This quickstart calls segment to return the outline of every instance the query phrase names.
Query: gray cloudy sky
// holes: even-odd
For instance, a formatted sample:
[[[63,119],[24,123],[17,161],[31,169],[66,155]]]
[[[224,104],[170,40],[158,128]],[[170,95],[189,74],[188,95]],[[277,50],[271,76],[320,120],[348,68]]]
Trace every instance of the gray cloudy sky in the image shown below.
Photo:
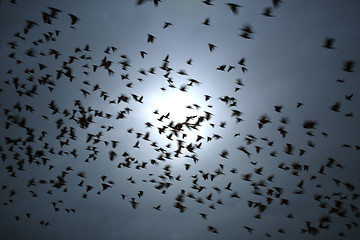
[[[272,0],[242,1],[211,0],[209,6],[200,0],[163,0],[156,6],[149,0],[138,6],[135,0],[121,1],[32,1],[16,0],[16,4],[2,0],[0,6],[0,147],[2,160],[0,164],[0,239],[268,239],[356,239],[359,234],[359,155],[360,145],[359,110],[360,2],[355,0],[283,0],[275,7]],[[245,26],[251,27],[250,40],[240,36]],[[327,38],[333,39],[332,49],[323,47]],[[259,121],[263,116],[271,121],[259,128]],[[227,3],[241,5],[234,14]],[[306,128],[305,121],[315,122],[314,128]],[[269,7],[273,18],[261,14]],[[73,25],[69,14],[80,19]],[[61,10],[55,16],[49,7]],[[156,38],[148,43],[148,33]],[[209,51],[209,43],[216,46],[213,51]],[[181,213],[178,206],[185,206],[185,211]],[[210,26],[202,24],[208,17]],[[273,106],[282,106],[278,113]],[[27,21],[35,22],[34,26],[27,25]],[[172,24],[164,29],[165,21]],[[58,58],[51,52],[59,52]],[[137,203],[134,210],[131,202]]]

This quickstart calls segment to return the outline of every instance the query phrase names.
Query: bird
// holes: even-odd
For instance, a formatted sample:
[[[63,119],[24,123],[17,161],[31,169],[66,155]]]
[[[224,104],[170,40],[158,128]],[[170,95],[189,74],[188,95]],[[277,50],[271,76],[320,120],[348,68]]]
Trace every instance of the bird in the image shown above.
[[[250,24],[246,24],[240,29],[244,32],[250,34],[254,33],[254,32],[251,25]]]
[[[283,107],[282,105],[278,105],[274,106],[275,111],[280,113]]]
[[[214,51],[214,50],[216,47],[214,44],[208,43],[208,45],[210,52]]]
[[[203,213],[198,213],[201,215],[202,219],[207,220],[207,214]]]
[[[272,0],[273,5],[275,8],[279,7],[280,3],[282,3],[282,0]]]
[[[351,101],[353,96],[353,94],[348,94],[350,95],[345,95],[345,99],[349,101]]]
[[[56,19],[59,13],[62,13],[62,10],[59,9],[54,7],[48,7],[49,11],[50,9],[50,14],[49,14],[51,18],[55,18]]]
[[[342,70],[346,71],[347,72],[353,72],[353,68],[355,64],[355,62],[351,60],[347,61],[344,62]]]
[[[145,55],[147,55],[147,52],[143,51],[140,51],[140,54],[143,59],[144,59]]]
[[[210,18],[206,18],[203,22],[202,24],[208,26],[210,26]]]
[[[212,6],[213,4],[212,5],[212,0],[203,0],[202,2],[207,5],[208,5]]]
[[[294,148],[292,144],[287,143],[285,148],[284,152],[289,155],[293,155]]]
[[[330,107],[331,110],[335,112],[339,112],[341,104],[339,103],[341,102],[337,102],[331,106]]]
[[[272,15],[273,8],[269,7],[266,8],[265,7],[262,13],[262,15],[266,16],[267,17],[274,17],[274,15]]]
[[[207,227],[208,231],[209,231],[213,233],[218,233],[218,231],[214,226],[210,226],[210,225]]]
[[[74,28],[74,25],[79,21],[81,20],[76,16],[73,14],[69,13],[68,15],[70,16],[71,20],[71,27]]]
[[[254,230],[254,229],[248,226],[243,226],[248,232],[249,233],[251,234]]]
[[[334,49],[333,45],[335,40],[336,39],[330,38],[326,38],[323,45],[321,45],[325,48],[330,49]]]
[[[133,209],[135,210],[137,207],[139,203],[135,201],[135,198],[131,198],[131,201],[128,202],[130,202]]]
[[[170,22],[164,22],[163,30],[164,29],[165,29],[169,27],[170,26],[172,26],[172,23]]]
[[[153,209],[160,211],[161,211],[160,207],[161,209],[161,204],[158,205],[153,207]]]
[[[239,5],[234,3],[226,3],[226,6],[227,4],[230,8],[233,14],[236,15],[238,14],[238,8],[241,7],[243,7]]]
[[[153,1],[154,6],[157,7],[158,5],[161,1],[162,0],[137,0],[136,5],[141,5],[148,1]]]
[[[149,43],[153,43],[156,38],[156,37],[150,34],[148,34],[147,42]]]

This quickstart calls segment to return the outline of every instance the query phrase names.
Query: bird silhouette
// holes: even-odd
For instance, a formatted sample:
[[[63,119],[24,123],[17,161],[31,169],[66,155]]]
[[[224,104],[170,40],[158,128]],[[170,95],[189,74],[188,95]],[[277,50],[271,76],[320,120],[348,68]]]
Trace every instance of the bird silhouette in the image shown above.
[[[210,52],[214,51],[216,47],[214,44],[208,43],[208,45]]]
[[[334,49],[333,45],[335,40],[336,39],[330,38],[326,38],[324,43],[323,46],[325,48],[330,49]]]
[[[207,25],[205,26],[210,26],[210,18],[206,18],[203,22],[202,24]]]
[[[355,64],[355,62],[351,60],[350,61],[346,61],[344,62],[342,70],[346,71],[347,72],[353,72],[353,68]]]
[[[165,29],[169,27],[170,26],[172,26],[172,23],[168,22],[165,22],[163,28]]]
[[[262,15],[266,16],[267,17],[274,17],[274,15],[272,15],[273,8],[269,7],[266,8],[265,7],[262,13]]]
[[[234,3],[226,3],[226,6],[227,4],[230,8],[233,14],[236,15],[238,14],[238,8],[241,7],[243,7],[239,5]]]
[[[202,2],[207,5],[213,5],[212,2],[212,0],[203,0]]]
[[[79,21],[81,20],[76,16],[70,13],[68,15],[70,16],[71,20],[71,27],[74,28],[74,25]]]
[[[149,43],[153,43],[155,39],[155,36],[154,36],[150,34],[148,34],[147,42]]]

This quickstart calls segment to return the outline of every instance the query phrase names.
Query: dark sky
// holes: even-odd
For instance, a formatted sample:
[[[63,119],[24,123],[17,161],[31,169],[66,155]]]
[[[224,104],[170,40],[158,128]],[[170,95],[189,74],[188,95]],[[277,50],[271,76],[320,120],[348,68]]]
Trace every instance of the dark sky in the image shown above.
[[[0,155],[0,239],[11,239],[283,239],[358,239],[359,210],[360,98],[359,66],[360,58],[360,2],[355,0],[329,0],[239,1],[163,0],[156,5],[154,1],[45,1],[3,0],[0,4]],[[232,12],[230,4],[237,4],[236,12]],[[72,23],[71,15],[79,20]]]

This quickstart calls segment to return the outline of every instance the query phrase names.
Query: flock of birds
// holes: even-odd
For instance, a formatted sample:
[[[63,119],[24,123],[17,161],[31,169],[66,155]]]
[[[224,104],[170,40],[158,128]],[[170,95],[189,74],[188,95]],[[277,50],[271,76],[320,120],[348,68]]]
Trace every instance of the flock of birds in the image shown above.
[[[201,88],[202,82],[189,76],[185,69],[173,70],[170,55],[165,56],[159,67],[153,67],[148,70],[142,68],[136,73],[138,77],[135,81],[134,74],[128,71],[132,68],[130,56],[118,54],[117,46],[107,46],[101,57],[92,55],[92,48],[89,44],[74,47],[73,54],[65,56],[61,51],[53,47],[65,30],[75,31],[82,18],[50,6],[41,13],[41,21],[26,20],[24,28],[13,35],[13,40],[2,44],[1,54],[6,53],[9,61],[14,66],[3,75],[0,90],[2,101],[6,95],[9,100],[1,102],[2,119],[1,124],[1,171],[6,172],[9,179],[17,179],[34,166],[47,174],[43,179],[35,175],[23,183],[21,191],[14,189],[11,180],[1,186],[0,209],[16,203],[19,195],[37,198],[41,195],[65,194],[80,190],[83,199],[93,198],[95,193],[99,195],[114,188],[115,182],[107,174],[101,175],[98,183],[94,184],[78,166],[71,166],[71,161],[90,163],[105,157],[121,171],[140,170],[148,174],[146,178],[139,180],[136,174],[126,179],[134,188],[139,181],[148,184],[148,189],[139,190],[135,195],[121,194],[122,199],[136,210],[141,203],[142,197],[155,188],[163,196],[172,188],[181,187],[171,204],[182,213],[186,211],[197,211],[187,206],[186,201],[192,201],[208,206],[208,211],[199,212],[199,216],[206,221],[215,209],[226,203],[228,198],[237,199],[255,211],[254,219],[266,218],[267,210],[276,204],[287,208],[293,196],[311,197],[324,213],[317,220],[298,223],[300,233],[317,235],[337,224],[337,217],[348,219],[342,231],[338,232],[338,236],[346,236],[347,231],[358,228],[360,212],[357,206],[360,194],[357,184],[343,180],[341,174],[345,166],[339,160],[329,157],[318,167],[302,162],[301,157],[317,150],[312,136],[321,135],[324,142],[330,135],[325,131],[318,131],[319,123],[315,120],[304,120],[301,127],[309,139],[304,146],[298,147],[287,141],[289,119],[285,116],[280,117],[280,126],[274,127],[286,144],[280,145],[269,137],[261,135],[261,131],[277,123],[266,114],[261,114],[256,122],[258,132],[251,134],[236,132],[232,136],[219,134],[231,121],[238,126],[244,123],[243,114],[238,105],[237,97],[204,95],[202,101],[185,107],[195,113],[183,117],[182,121],[172,120],[172,112],[163,112],[154,106],[153,114],[156,120],[145,122],[145,131],[137,131],[140,127],[120,124],[145,105],[148,96],[134,93],[114,95],[99,82],[88,80],[93,75],[104,72],[111,78],[119,78],[126,92],[139,88],[152,75],[163,79],[159,92],[176,91],[190,95],[193,88]],[[215,170],[200,169],[196,165],[206,160],[198,156],[202,147],[215,142],[221,147],[216,159],[218,166]],[[80,86],[72,107],[61,102],[65,99],[49,99],[57,91],[58,85]],[[241,57],[237,63],[220,65],[216,70],[226,73],[235,71],[245,75],[248,69],[245,57]],[[289,158],[276,166],[280,172],[268,174],[267,167],[270,160],[256,161],[256,155],[268,153],[264,158]],[[298,181],[292,190],[273,183],[278,174],[298,177]],[[54,21],[68,22],[69,29],[56,29],[40,33],[37,39],[30,34],[37,28],[51,27]],[[325,194],[317,180],[328,177],[340,191]],[[234,158],[241,158],[242,164],[248,164],[253,170],[247,173],[236,167],[228,167],[227,162]],[[55,212],[77,213],[77,208],[62,208],[63,200],[55,200],[50,203]],[[225,138],[240,142],[243,136],[244,144],[238,146],[236,155],[222,144]],[[281,6],[282,0],[272,0],[272,6],[264,8],[262,16],[272,18],[275,10]],[[351,93],[329,107],[328,111],[341,112],[342,101],[351,102],[355,94]],[[242,26],[239,36],[250,41],[255,33],[251,25]],[[148,147],[157,157],[148,159],[136,157],[137,152]],[[322,47],[329,51],[336,51],[334,38],[325,38]],[[247,90],[242,79],[236,79],[232,94]],[[128,135],[126,142],[134,140],[129,149],[123,149],[125,139],[116,138],[116,134],[121,131]],[[355,61],[347,59],[342,67],[343,71],[354,72]],[[154,0],[138,0],[136,5],[152,4],[156,7],[166,1]],[[239,14],[241,6],[234,3],[226,3],[233,15]],[[12,217],[17,221],[33,218],[31,211]],[[224,116],[216,116],[212,111],[219,103],[224,106]],[[238,186],[240,181],[250,188],[246,200]],[[221,234],[221,229],[213,225],[206,224],[206,229],[212,233]],[[265,234],[268,238],[276,233],[285,234],[287,230],[281,227]],[[227,179],[228,175],[238,176],[237,181],[229,181],[224,186],[216,184]],[[272,111],[279,116],[284,112],[285,107],[279,103]],[[158,38],[149,33],[143,41],[152,45]],[[53,159],[72,159],[66,168]],[[242,227],[249,233],[262,230],[254,228],[250,223]],[[203,0],[204,7],[216,7],[217,1]],[[343,148],[352,148],[356,151],[360,150],[360,145],[343,144]],[[336,176],[326,175],[331,167],[341,172]],[[164,22],[163,31],[169,28],[175,28],[176,23]],[[217,51],[217,46],[212,43],[206,43],[210,52]],[[166,201],[153,206],[154,211],[161,211]],[[185,159],[180,169],[173,168],[173,163]],[[38,220],[41,225],[48,226],[52,223],[45,218]],[[216,125],[214,119],[222,118],[228,113],[230,117]],[[140,58],[146,60],[148,52],[140,50]],[[288,219],[296,219],[296,215],[289,208]],[[69,180],[70,176],[76,176],[79,181],[75,185]],[[206,18],[202,24],[211,28],[210,18]],[[305,108],[306,104],[299,102],[293,109]],[[193,66],[193,57],[185,61],[188,67]],[[178,84],[178,77],[187,78],[185,84]],[[206,125],[210,130],[204,134],[199,134]],[[41,128],[38,122],[44,122],[49,128]],[[354,117],[352,112],[346,112],[344,117]],[[311,188],[314,194],[307,194],[306,190]],[[114,106],[108,112],[104,106]],[[47,191],[41,191],[39,186],[45,186]],[[33,45],[24,51],[22,45],[28,46]],[[187,180],[182,176],[191,173]],[[192,142],[189,135],[196,136]],[[91,104],[90,98],[98,103]],[[44,100],[47,108],[43,108]],[[154,139],[162,139],[160,143]]]

